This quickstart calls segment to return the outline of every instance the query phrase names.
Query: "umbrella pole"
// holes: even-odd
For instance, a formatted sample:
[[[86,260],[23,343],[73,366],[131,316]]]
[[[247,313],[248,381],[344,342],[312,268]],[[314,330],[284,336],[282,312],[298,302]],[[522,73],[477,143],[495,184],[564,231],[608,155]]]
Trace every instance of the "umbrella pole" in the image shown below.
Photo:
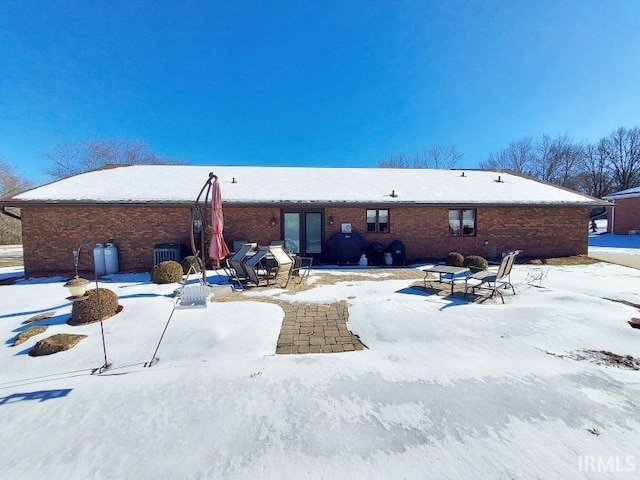
[[[207,254],[205,246],[205,238],[206,228],[208,224],[207,206],[212,189],[213,181],[219,178],[210,171],[208,178],[201,189],[195,201],[192,209],[191,234],[191,243],[193,255],[199,259],[202,269],[202,280],[203,284],[209,286],[206,276],[206,262]],[[195,233],[196,223],[199,219],[200,241],[200,248],[196,248]],[[216,273],[220,279],[222,278],[218,272],[216,268]],[[204,200],[201,200],[204,193]]]

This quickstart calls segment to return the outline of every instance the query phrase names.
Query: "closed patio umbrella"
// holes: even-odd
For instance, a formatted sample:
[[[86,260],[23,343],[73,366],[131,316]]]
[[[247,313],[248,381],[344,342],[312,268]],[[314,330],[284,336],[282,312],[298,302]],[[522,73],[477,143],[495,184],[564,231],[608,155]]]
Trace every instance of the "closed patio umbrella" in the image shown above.
[[[214,260],[216,267],[219,267],[219,262],[229,254],[228,248],[224,240],[223,233],[223,225],[224,227],[221,193],[220,186],[217,177],[216,177],[213,183],[212,204],[212,217],[211,221],[212,229],[212,236],[209,249],[209,257]]]

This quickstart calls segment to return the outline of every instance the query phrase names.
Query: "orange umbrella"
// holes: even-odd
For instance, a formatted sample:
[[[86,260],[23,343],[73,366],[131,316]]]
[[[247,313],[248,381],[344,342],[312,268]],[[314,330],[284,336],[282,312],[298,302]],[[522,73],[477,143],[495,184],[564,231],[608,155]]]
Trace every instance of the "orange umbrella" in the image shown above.
[[[224,240],[223,233],[223,215],[221,193],[220,186],[217,178],[213,182],[212,205],[212,219],[211,223],[213,232],[209,250],[209,257],[217,261],[218,262],[229,254],[229,250]]]

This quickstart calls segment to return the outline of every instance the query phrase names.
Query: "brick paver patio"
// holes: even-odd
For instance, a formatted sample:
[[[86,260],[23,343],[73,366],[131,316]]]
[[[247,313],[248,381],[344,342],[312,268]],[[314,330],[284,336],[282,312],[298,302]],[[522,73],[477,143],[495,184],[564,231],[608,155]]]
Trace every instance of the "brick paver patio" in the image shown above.
[[[283,308],[285,315],[278,340],[276,354],[332,353],[360,350],[364,347],[358,336],[349,331],[346,324],[348,319],[348,308],[346,302],[342,301],[329,304],[286,304]]]
[[[336,353],[361,350],[367,347],[346,327],[349,315],[347,302],[343,301],[325,304],[287,302],[271,297],[244,296],[242,292],[236,292],[213,301],[256,301],[279,305],[284,310],[284,317],[277,343],[276,354]],[[382,268],[357,271],[343,270],[337,275],[316,270],[312,272],[313,282],[306,280],[299,284],[294,277],[284,292],[292,294],[313,288],[319,285],[334,284],[338,282],[360,281],[405,280],[422,280],[425,274],[419,270],[410,268]]]

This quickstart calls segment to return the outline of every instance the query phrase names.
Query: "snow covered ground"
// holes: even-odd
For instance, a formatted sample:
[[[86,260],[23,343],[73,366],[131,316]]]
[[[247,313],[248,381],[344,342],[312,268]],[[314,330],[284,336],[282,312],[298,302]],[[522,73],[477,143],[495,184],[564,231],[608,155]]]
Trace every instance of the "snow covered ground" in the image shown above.
[[[640,332],[626,323],[640,312],[627,303],[640,304],[640,270],[603,263],[579,266],[515,266],[516,297],[506,295],[506,303],[472,304],[410,288],[411,281],[373,278],[320,285],[296,295],[280,294],[277,299],[294,302],[349,302],[349,327],[369,347],[363,351],[334,354],[273,355],[283,312],[277,305],[249,301],[211,303],[207,309],[176,311],[158,355],[161,362],[148,369],[141,367],[151,356],[173,305],[170,295],[177,285],[151,285],[148,275],[115,275],[101,285],[117,292],[124,311],[104,322],[109,360],[114,366],[102,375],[90,375],[91,368],[102,364],[102,348],[99,324],[73,328],[65,324],[71,310],[61,278],[36,279],[0,286],[0,331],[6,342],[0,350],[0,459],[3,479],[72,478],[350,478],[530,479],[637,478],[640,471],[640,372],[557,356],[584,350],[604,350],[640,358]],[[39,338],[60,332],[89,335],[70,351],[34,359],[25,354]],[[16,347],[10,346],[23,321],[36,314],[54,310],[47,332]],[[0,274],[17,275],[14,269],[0,269]],[[270,288],[261,295],[276,295],[279,291]]]

